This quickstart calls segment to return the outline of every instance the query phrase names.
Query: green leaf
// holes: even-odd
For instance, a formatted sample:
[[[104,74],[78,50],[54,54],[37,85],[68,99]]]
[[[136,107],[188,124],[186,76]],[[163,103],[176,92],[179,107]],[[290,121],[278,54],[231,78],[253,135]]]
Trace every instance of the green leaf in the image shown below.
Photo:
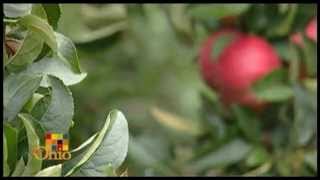
[[[31,113],[33,108],[34,108],[34,106],[45,96],[41,95],[43,94],[35,93],[29,101],[24,107],[24,110],[25,108],[27,112]]]
[[[28,68],[24,71],[27,73],[37,73],[45,75],[51,75],[57,77],[62,80],[64,84],[68,86],[76,84],[82,81],[87,75],[88,74],[84,73],[78,74],[73,72],[66,63],[65,63],[57,57],[48,58],[50,57],[46,57],[38,61],[27,67]],[[49,85],[46,77],[44,77],[40,85],[43,87],[49,87]]]
[[[282,69],[278,69],[273,71],[261,79],[256,82],[255,81],[254,88],[257,89],[263,89],[267,88],[276,83],[279,83],[285,80],[286,74],[286,70]]]
[[[15,65],[23,65],[32,63],[38,56],[40,53],[42,49],[43,45],[43,41],[37,33],[30,31],[29,30],[26,36],[23,40],[22,43],[16,53],[11,59],[10,57],[10,62]]]
[[[301,62],[299,54],[299,50],[298,47],[294,46],[293,44],[289,44],[289,50],[290,54],[289,75],[289,79],[291,83],[296,83],[294,82],[298,81],[299,76],[300,72],[300,68]]]
[[[288,11],[290,7],[290,5],[288,4],[279,4],[278,7],[280,13],[284,13]]]
[[[295,139],[297,145],[304,146],[302,145],[307,145],[311,138],[316,135],[317,127],[317,96],[309,93],[299,85],[295,85],[294,88],[295,99],[294,100],[294,125],[295,135],[294,139]]]
[[[42,77],[38,75],[32,74],[28,74],[20,73],[18,74],[12,74],[7,77],[4,81],[3,89],[4,91],[3,95],[4,97],[4,120],[6,120],[10,121],[14,119],[19,112],[32,96],[33,94],[38,88],[40,84]]]
[[[61,80],[53,76],[48,75],[48,79],[49,83],[52,89],[51,101],[49,105],[47,110],[39,121],[43,128],[47,131],[59,133],[63,133],[63,134],[67,133],[70,127],[74,112],[74,107],[72,94],[70,90],[65,86]]]
[[[294,32],[301,31],[305,29],[306,25],[310,20],[312,18],[316,17],[317,15],[317,5],[315,4],[299,4],[298,6],[298,10],[292,26],[292,32]]]
[[[291,4],[290,6],[287,14],[286,17],[277,19],[275,19],[276,23],[271,25],[270,26],[272,27],[268,28],[267,34],[269,37],[280,36],[284,36],[288,34],[290,32],[292,24],[293,24],[295,17],[297,13],[298,7],[296,4]],[[279,16],[278,14],[277,16]],[[277,20],[279,21],[276,21]]]
[[[33,150],[40,147],[40,143],[39,138],[36,133],[31,122],[33,118],[33,117],[27,114],[18,114],[19,118],[21,118],[26,130],[28,141],[28,152],[29,152],[27,165],[26,166],[22,174],[22,176],[30,176],[34,175],[39,171],[41,170],[42,162],[42,160],[38,159],[37,158],[33,156]]]
[[[31,114],[34,118],[39,120],[40,119],[41,119],[43,115],[47,110],[51,101],[51,97],[50,94],[48,94],[46,95],[37,102],[39,103],[36,103],[31,112]]]
[[[111,164],[113,168],[118,168],[122,163],[124,161],[127,154],[129,137],[128,126],[127,122],[123,114],[117,110],[113,110],[108,116],[104,125],[97,135],[92,143],[79,155],[73,159],[64,164],[63,174],[66,176],[74,175],[75,176],[104,176],[107,164]]]
[[[15,169],[11,175],[12,177],[21,176],[25,168],[25,163],[23,159],[23,157],[21,157],[19,161],[17,163],[15,167]]]
[[[6,138],[5,134],[3,134],[3,174],[4,176],[8,176],[10,173],[10,169],[8,163],[8,150]]]
[[[42,18],[44,20],[48,23],[49,23],[48,19],[47,14],[42,4],[38,3],[40,4],[33,4],[32,12],[30,12],[38,17]],[[46,44],[45,43],[38,57],[40,59],[42,58],[50,52],[50,47]]]
[[[261,165],[266,162],[266,161],[270,159],[269,155],[265,148],[261,147],[255,147],[255,149],[251,152],[250,153],[247,159],[246,158],[246,162],[247,166],[253,167]]]
[[[169,144],[165,142],[167,141],[161,136],[154,136],[150,137],[150,135],[148,134],[144,135],[140,135],[139,137],[130,137],[128,157],[138,165],[144,167],[148,167],[156,170],[157,171],[161,172],[164,174],[174,174],[168,165],[169,164],[162,163],[164,162],[168,159],[167,154],[169,154]]]
[[[304,36],[303,35],[304,48],[302,48],[303,58],[304,64],[305,62],[307,72],[309,76],[316,76],[317,70],[317,45],[311,40]]]
[[[276,49],[279,55],[283,60],[288,62],[292,60],[293,58],[292,59],[293,53],[291,52],[295,49],[290,48],[289,43],[290,42],[284,41],[278,41],[274,43],[273,44],[273,45],[275,49],[275,51]]]
[[[59,33],[55,33],[58,44],[58,54],[59,58],[63,60],[68,64],[70,65],[72,70],[76,73],[81,73],[79,62],[79,58],[78,57],[76,48],[72,41],[70,39]]]
[[[96,133],[79,146],[71,151],[69,152],[72,153],[76,153],[81,152],[89,146],[87,145],[90,145],[96,137],[98,133]]]
[[[40,17],[50,24],[54,30],[57,28],[59,19],[61,14],[59,5],[57,4],[43,4],[38,3],[40,4],[33,4],[32,12],[31,13],[39,17]]]
[[[76,36],[75,34],[73,37],[73,41],[75,41],[77,43],[86,43],[95,41],[101,39],[109,37],[114,35],[120,31],[124,30],[128,26],[128,22],[124,21],[119,21],[121,22],[114,23],[110,25],[99,29],[94,31],[90,31],[81,33],[81,35]]]
[[[126,18],[127,13],[126,10],[126,5],[120,4],[109,4],[105,5],[106,4],[99,6],[85,5],[81,6],[82,10],[81,14],[82,13],[84,17],[84,21],[88,24],[89,27],[94,27],[99,26],[95,24],[97,23],[100,25],[109,24],[115,21],[120,21]],[[105,22],[100,22],[102,21],[107,21]]]
[[[216,39],[212,49],[211,56],[212,57],[215,59],[219,57],[219,56],[223,51],[226,46],[231,42],[234,37],[234,35],[226,34],[228,35],[224,35],[220,36]]]
[[[100,132],[95,141],[90,148],[100,140],[99,135],[101,135],[101,143],[89,160],[84,163],[78,170],[74,175],[77,176],[101,176],[105,175],[105,172],[108,165],[115,169],[120,167],[124,160],[127,154],[128,148],[129,135],[128,130],[128,125],[126,119],[120,111],[112,111],[109,115],[110,122],[109,126],[106,131],[100,131]]]
[[[29,15],[25,16],[19,20],[20,23],[31,31],[32,31],[38,34],[48,45],[55,53],[57,50],[57,45],[56,38],[54,34],[54,31],[50,25],[44,20],[34,15]]]
[[[40,4],[33,4],[32,10],[31,13],[32,14],[36,16],[41,18],[47,22],[47,15],[42,5]]]
[[[310,152],[306,153],[304,160],[316,173],[317,171],[317,152],[315,151]]]
[[[232,106],[232,109],[235,115],[238,125],[240,129],[244,134],[247,139],[252,141],[254,142],[258,142],[261,135],[260,128],[258,122],[259,120],[249,111],[248,110],[238,106],[233,105],[235,106]]]
[[[290,86],[285,84],[286,76],[286,70],[282,69],[277,69],[272,72],[263,78],[254,83],[253,88],[253,90],[258,99],[265,101],[274,102],[284,101],[292,97],[293,95],[292,89]]]
[[[206,20],[214,18],[215,19],[219,19],[223,17],[230,16],[237,16],[245,12],[249,9],[250,5],[251,4],[213,4],[211,5],[206,5],[198,6],[191,8],[190,8],[189,12],[191,16],[196,17],[194,18],[202,19]]]
[[[268,88],[259,90],[260,91],[255,91],[255,94],[258,99],[267,101],[272,102],[279,102],[284,101],[292,97],[293,96],[293,92],[290,86],[280,85],[275,85]]]
[[[186,16],[186,10],[188,5],[186,4],[170,4],[172,5],[168,6],[168,10],[170,15],[171,21],[173,25],[174,28],[181,33],[187,36],[192,37],[192,24],[190,18],[191,17]]]
[[[11,143],[9,143],[7,144],[8,154],[8,164],[10,168],[11,169],[13,170],[17,160],[17,156],[18,142],[18,130],[7,123],[4,123],[4,131],[7,141]]]
[[[241,19],[247,30],[254,33],[261,33],[265,31],[270,23],[269,13],[273,13],[273,11],[271,12],[273,6],[269,6],[265,4],[257,4],[253,6],[251,6],[251,7],[244,15]]]
[[[247,172],[241,176],[264,176],[268,175],[267,172],[269,172],[272,167],[272,163],[269,161],[270,162],[266,162],[260,166],[255,169],[251,170],[252,171]]]
[[[24,4],[26,3],[16,4],[6,3],[3,5],[4,11],[5,12],[3,12],[6,17],[15,18],[23,16],[25,16],[31,13],[32,5],[33,4]]]
[[[104,174],[109,177],[112,176],[117,176],[116,171],[112,165],[110,164],[108,164],[105,169],[105,170]]]
[[[48,177],[56,177],[61,176],[61,174],[62,164],[58,164],[58,165],[51,166],[42,170],[35,175],[35,176]]]
[[[305,88],[306,86],[306,89],[312,92],[317,92],[317,79],[315,78],[306,78],[303,80],[303,84]]]
[[[43,7],[47,15],[47,17],[49,24],[54,28],[52,29],[57,29],[59,19],[61,15],[61,12],[59,4],[42,4]]]
[[[69,4],[67,5],[61,5],[61,13],[64,14],[60,19],[59,24],[59,32],[61,32],[72,39],[76,43],[88,43],[94,41],[112,36],[119,32],[123,30],[128,26],[128,22],[124,19],[126,16],[126,8],[122,5],[101,5],[106,6],[104,10],[99,10],[99,8],[94,8],[96,14],[92,16],[100,18],[99,21],[94,21],[94,18],[90,18],[91,13],[92,11],[89,12],[90,6],[91,5]],[[105,13],[107,18],[111,18],[111,23],[106,24],[102,24],[109,21],[105,17],[99,16]],[[95,22],[98,22],[99,23],[94,23],[100,27],[91,28],[88,24]],[[118,13],[120,18],[113,19]],[[85,19],[88,13],[90,14],[88,20]],[[113,11],[115,13],[109,13]],[[74,21],[75,18],[78,21]]]
[[[202,171],[211,168],[225,166],[236,163],[245,158],[248,153],[251,149],[251,146],[242,140],[240,139],[236,139],[224,145],[215,151],[209,154],[194,162],[192,162],[192,167],[197,171]]]

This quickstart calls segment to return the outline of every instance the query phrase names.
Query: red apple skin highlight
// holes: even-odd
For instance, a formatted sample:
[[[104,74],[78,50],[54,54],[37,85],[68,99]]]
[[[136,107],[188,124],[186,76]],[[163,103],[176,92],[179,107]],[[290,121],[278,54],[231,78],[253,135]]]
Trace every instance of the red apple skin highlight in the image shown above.
[[[315,18],[313,18],[307,25],[305,28],[305,32],[304,32],[306,36],[307,37],[315,42],[317,42],[317,19]],[[294,44],[302,48],[304,47],[303,42],[302,33],[300,32],[296,32],[290,36],[290,41]]]
[[[231,29],[225,29],[212,34],[204,43],[200,51],[199,62],[203,78],[211,87],[216,88],[218,87],[219,81],[219,76],[217,73],[217,68],[218,66],[213,62],[218,61],[212,57],[211,53],[215,40],[221,36],[226,35],[231,35],[236,36],[233,38],[239,38],[237,37],[242,36],[242,34],[238,32]]]
[[[310,39],[316,42],[317,42],[317,19],[315,18],[313,18],[308,24],[306,27],[305,32],[306,36]]]
[[[307,37],[317,43],[317,19],[315,16],[307,25],[305,28],[305,33],[306,37]],[[302,36],[302,32],[296,32],[290,36],[290,42],[300,47],[300,48],[304,48],[304,44]],[[304,64],[302,64],[300,68],[299,79],[302,80],[306,78],[307,78],[308,74],[307,76],[306,68]]]
[[[255,96],[251,89],[252,84],[281,66],[279,58],[276,52],[268,42],[262,38],[252,35],[248,35],[232,30],[222,30],[215,33],[204,43],[200,52],[199,62],[203,78],[209,86],[216,90],[219,93],[223,103],[227,105],[234,103],[241,104],[256,109],[261,109],[265,104],[265,102],[259,101]],[[230,41],[216,58],[215,60],[211,56],[212,47],[213,47],[216,39],[223,35],[229,35],[234,35],[234,39]]]
[[[301,32],[299,32],[292,34],[290,37],[290,42],[291,42],[296,45],[302,48],[303,48],[303,41]]]

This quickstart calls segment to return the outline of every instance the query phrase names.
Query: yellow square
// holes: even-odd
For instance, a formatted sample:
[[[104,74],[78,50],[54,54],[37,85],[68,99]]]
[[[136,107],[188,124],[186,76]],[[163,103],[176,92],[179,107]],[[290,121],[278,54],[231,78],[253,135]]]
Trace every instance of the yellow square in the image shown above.
[[[64,145],[63,146],[63,151],[68,151],[68,144]]]
[[[51,134],[51,139],[54,140],[56,140],[58,138],[58,134],[54,133]]]
[[[57,139],[63,139],[63,134],[56,134]]]

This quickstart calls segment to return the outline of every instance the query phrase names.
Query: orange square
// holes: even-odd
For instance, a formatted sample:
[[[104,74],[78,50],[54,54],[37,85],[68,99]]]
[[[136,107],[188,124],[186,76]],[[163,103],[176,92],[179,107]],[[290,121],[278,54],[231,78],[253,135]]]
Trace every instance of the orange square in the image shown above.
[[[52,145],[56,145],[57,144],[57,140],[53,139],[51,142]]]
[[[51,145],[52,144],[52,140],[50,139],[46,139],[45,143],[47,144],[45,145]]]

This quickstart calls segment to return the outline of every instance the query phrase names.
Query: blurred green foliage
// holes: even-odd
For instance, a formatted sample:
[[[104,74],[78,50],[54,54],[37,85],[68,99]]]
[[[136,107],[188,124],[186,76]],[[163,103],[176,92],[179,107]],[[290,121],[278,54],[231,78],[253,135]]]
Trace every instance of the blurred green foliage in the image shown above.
[[[74,121],[78,122],[71,131],[71,143],[74,148],[99,129],[105,112],[115,108],[122,110],[127,117],[130,131],[130,141],[128,158],[123,168],[128,168],[128,175],[142,176],[165,175],[317,175],[316,123],[317,107],[316,94],[317,90],[316,63],[316,43],[308,41],[309,46],[305,48],[297,48],[289,42],[290,35],[298,31],[302,32],[310,19],[316,16],[316,6],[311,4],[255,4],[213,4],[209,5],[199,4],[131,4],[127,5],[123,4],[63,4],[61,18],[58,30],[68,36],[77,43],[82,67],[89,74],[82,83],[72,87],[76,109]],[[201,43],[211,33],[224,26],[237,28],[245,32],[252,33],[265,37],[273,44],[287,68],[284,75],[284,79],[289,89],[271,89],[265,95],[273,101],[264,112],[258,113],[236,105],[229,109],[222,106],[216,93],[207,87],[201,78],[196,61]],[[308,77],[303,80],[297,78],[299,68],[302,64],[312,69],[307,72]]]

